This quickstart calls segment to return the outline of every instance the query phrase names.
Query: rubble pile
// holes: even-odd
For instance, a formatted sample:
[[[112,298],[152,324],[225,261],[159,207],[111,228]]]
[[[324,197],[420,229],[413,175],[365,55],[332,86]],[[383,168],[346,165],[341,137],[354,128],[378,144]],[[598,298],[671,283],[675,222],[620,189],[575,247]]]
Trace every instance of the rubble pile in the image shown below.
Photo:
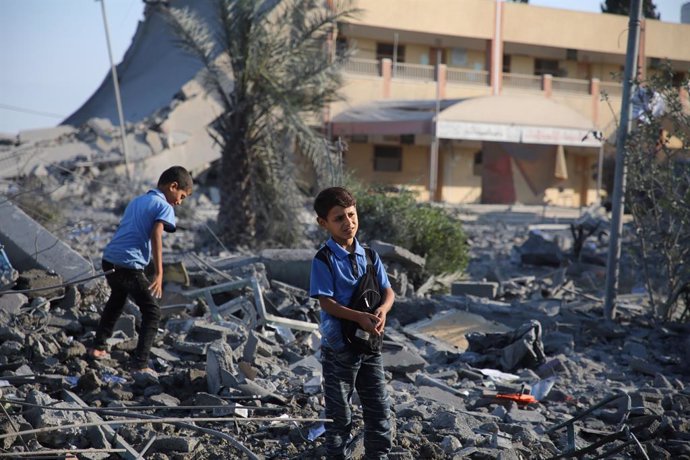
[[[609,458],[690,458],[690,343],[687,325],[654,323],[643,294],[620,295],[617,322],[609,324],[602,320],[600,257],[606,246],[605,226],[590,223],[590,217],[553,221],[533,213],[521,221],[502,220],[484,212],[464,221],[473,253],[465,280],[450,279],[446,294],[430,294],[425,285],[413,286],[425,259],[386,242],[371,242],[391,273],[398,298],[388,320],[383,354],[395,422],[394,448],[390,458],[419,459],[492,459],[560,458],[577,449]],[[0,453],[38,457],[40,452],[83,458],[219,459],[224,458],[323,458],[324,405],[319,357],[318,304],[305,291],[309,264],[317,243],[306,239],[304,248],[232,253],[219,247],[208,224],[217,210],[212,187],[200,187],[181,210],[181,231],[165,237],[163,318],[150,358],[160,377],[129,373],[127,363],[137,339],[138,309],[129,303],[110,341],[110,359],[90,361],[86,354],[108,292],[103,279],[81,284],[66,283],[58,274],[35,268],[4,276],[0,308]],[[133,192],[106,171],[87,185],[89,207],[63,207],[65,223],[54,233],[86,259],[97,265],[102,247],[115,229],[120,208]],[[355,429],[362,434],[362,416],[355,393]],[[350,443],[356,458],[364,452],[361,435]],[[632,288],[638,281],[631,272],[623,285]]]

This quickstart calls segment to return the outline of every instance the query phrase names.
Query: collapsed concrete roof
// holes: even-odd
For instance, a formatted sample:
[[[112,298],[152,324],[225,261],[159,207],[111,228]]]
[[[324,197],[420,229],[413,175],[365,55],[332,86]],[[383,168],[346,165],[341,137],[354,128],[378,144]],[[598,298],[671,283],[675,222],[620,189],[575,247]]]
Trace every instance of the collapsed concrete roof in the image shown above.
[[[174,95],[201,70],[202,65],[182,50],[175,42],[175,36],[170,26],[166,22],[162,13],[166,7],[188,8],[212,24],[211,18],[215,15],[214,2],[206,0],[171,0],[165,4],[159,3],[146,5],[145,19],[139,23],[131,44],[117,69],[125,122],[139,122],[152,115],[159,109],[169,104]],[[93,95],[78,109],[60,124],[78,126],[95,117],[108,119],[117,125],[118,118],[111,72],[108,70],[105,79]]]

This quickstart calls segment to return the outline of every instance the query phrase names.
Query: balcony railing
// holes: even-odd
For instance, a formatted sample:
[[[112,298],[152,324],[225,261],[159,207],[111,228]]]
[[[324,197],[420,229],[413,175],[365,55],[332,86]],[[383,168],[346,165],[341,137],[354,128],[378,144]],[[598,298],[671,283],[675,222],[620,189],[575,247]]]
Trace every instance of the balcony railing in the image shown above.
[[[517,74],[507,73],[503,73],[503,87],[507,87],[524,89],[537,90],[541,90],[542,84],[542,76]]]
[[[397,80],[408,80],[432,82],[436,80],[436,66],[406,63],[396,63],[391,65],[391,77]],[[487,70],[474,70],[446,67],[446,83],[451,84],[465,84],[481,86],[488,86],[490,76]],[[509,73],[503,73],[503,88],[515,88],[533,91],[543,91],[543,77],[536,75]],[[380,60],[351,58],[344,66],[343,72],[380,78],[383,74],[383,64]],[[590,93],[591,84],[590,80],[573,79],[556,77],[551,77],[551,88],[553,92],[563,92],[586,95]],[[600,89],[610,95],[615,96],[621,96],[621,84],[616,82],[600,82]]]
[[[393,66],[393,78],[411,80],[435,81],[435,67],[430,65],[413,64],[403,63],[395,63]]]
[[[484,70],[472,70],[452,68],[447,68],[447,82],[453,84],[470,84],[486,86],[489,84],[489,72]]]
[[[622,96],[622,83],[618,82],[600,82],[600,91],[605,93],[611,96]]]
[[[363,59],[352,58],[346,62],[343,68],[345,72],[373,76],[381,76],[381,66],[379,60]]]
[[[552,88],[554,92],[566,92],[583,94],[587,95],[590,91],[590,81],[588,80],[573,79],[557,77],[552,78]]]

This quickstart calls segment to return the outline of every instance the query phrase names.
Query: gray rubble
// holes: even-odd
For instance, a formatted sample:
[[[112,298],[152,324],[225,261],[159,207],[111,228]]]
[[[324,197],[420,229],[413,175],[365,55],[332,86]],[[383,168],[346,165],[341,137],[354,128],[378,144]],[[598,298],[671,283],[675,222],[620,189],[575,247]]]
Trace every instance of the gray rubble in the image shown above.
[[[230,253],[219,245],[209,230],[217,208],[212,185],[201,177],[190,203],[179,209],[181,231],[164,238],[165,280],[163,318],[150,358],[160,377],[130,374],[125,363],[134,347],[139,319],[137,307],[128,305],[111,341],[111,359],[94,361],[85,359],[108,291],[103,279],[54,289],[67,278],[42,267],[16,262],[17,278],[8,283],[21,293],[3,291],[0,295],[0,397],[9,417],[0,414],[0,448],[3,453],[35,452],[51,449],[87,449],[82,458],[138,458],[168,459],[275,458],[325,458],[317,303],[307,295],[309,260],[323,235],[310,228],[302,248]],[[447,278],[445,294],[429,294],[425,287],[444,281],[441,277],[415,285],[424,258],[384,242],[372,242],[399,283],[397,302],[389,317],[383,354],[397,432],[391,458],[421,459],[553,458],[604,440],[596,453],[612,458],[645,458],[659,458],[690,458],[690,343],[687,324],[657,324],[650,315],[644,294],[626,294],[619,297],[620,322],[604,323],[596,258],[607,242],[600,227],[572,217],[551,223],[537,212],[523,221],[497,225],[495,214],[487,225],[479,213],[464,222],[471,242],[471,263],[462,279]],[[114,230],[122,205],[143,186],[129,187],[112,170],[82,166],[73,170],[97,180],[85,185],[90,191],[83,206],[69,206],[62,200],[60,223],[47,221],[45,231],[98,269],[102,247]],[[49,171],[41,180],[80,190],[71,180]],[[89,129],[103,141],[110,131],[109,125],[92,121]],[[638,281],[630,269],[624,270],[623,287],[629,293]],[[362,412],[355,394],[354,425],[361,432]],[[572,240],[586,234],[575,257]],[[353,440],[353,450],[362,453],[362,437]],[[456,211],[467,216],[471,208]]]

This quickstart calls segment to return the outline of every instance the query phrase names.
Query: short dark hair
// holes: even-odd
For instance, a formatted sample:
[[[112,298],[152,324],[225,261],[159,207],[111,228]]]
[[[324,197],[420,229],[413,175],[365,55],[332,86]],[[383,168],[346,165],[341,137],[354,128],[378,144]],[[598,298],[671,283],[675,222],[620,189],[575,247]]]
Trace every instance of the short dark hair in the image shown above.
[[[356,200],[348,190],[342,187],[331,187],[321,191],[317,196],[314,202],[314,209],[316,212],[318,217],[326,219],[330,210],[337,205],[346,208],[356,205]]]
[[[172,166],[162,173],[158,181],[158,186],[160,187],[171,183],[176,182],[181,189],[188,190],[192,188],[193,180],[191,175],[183,166]]]

